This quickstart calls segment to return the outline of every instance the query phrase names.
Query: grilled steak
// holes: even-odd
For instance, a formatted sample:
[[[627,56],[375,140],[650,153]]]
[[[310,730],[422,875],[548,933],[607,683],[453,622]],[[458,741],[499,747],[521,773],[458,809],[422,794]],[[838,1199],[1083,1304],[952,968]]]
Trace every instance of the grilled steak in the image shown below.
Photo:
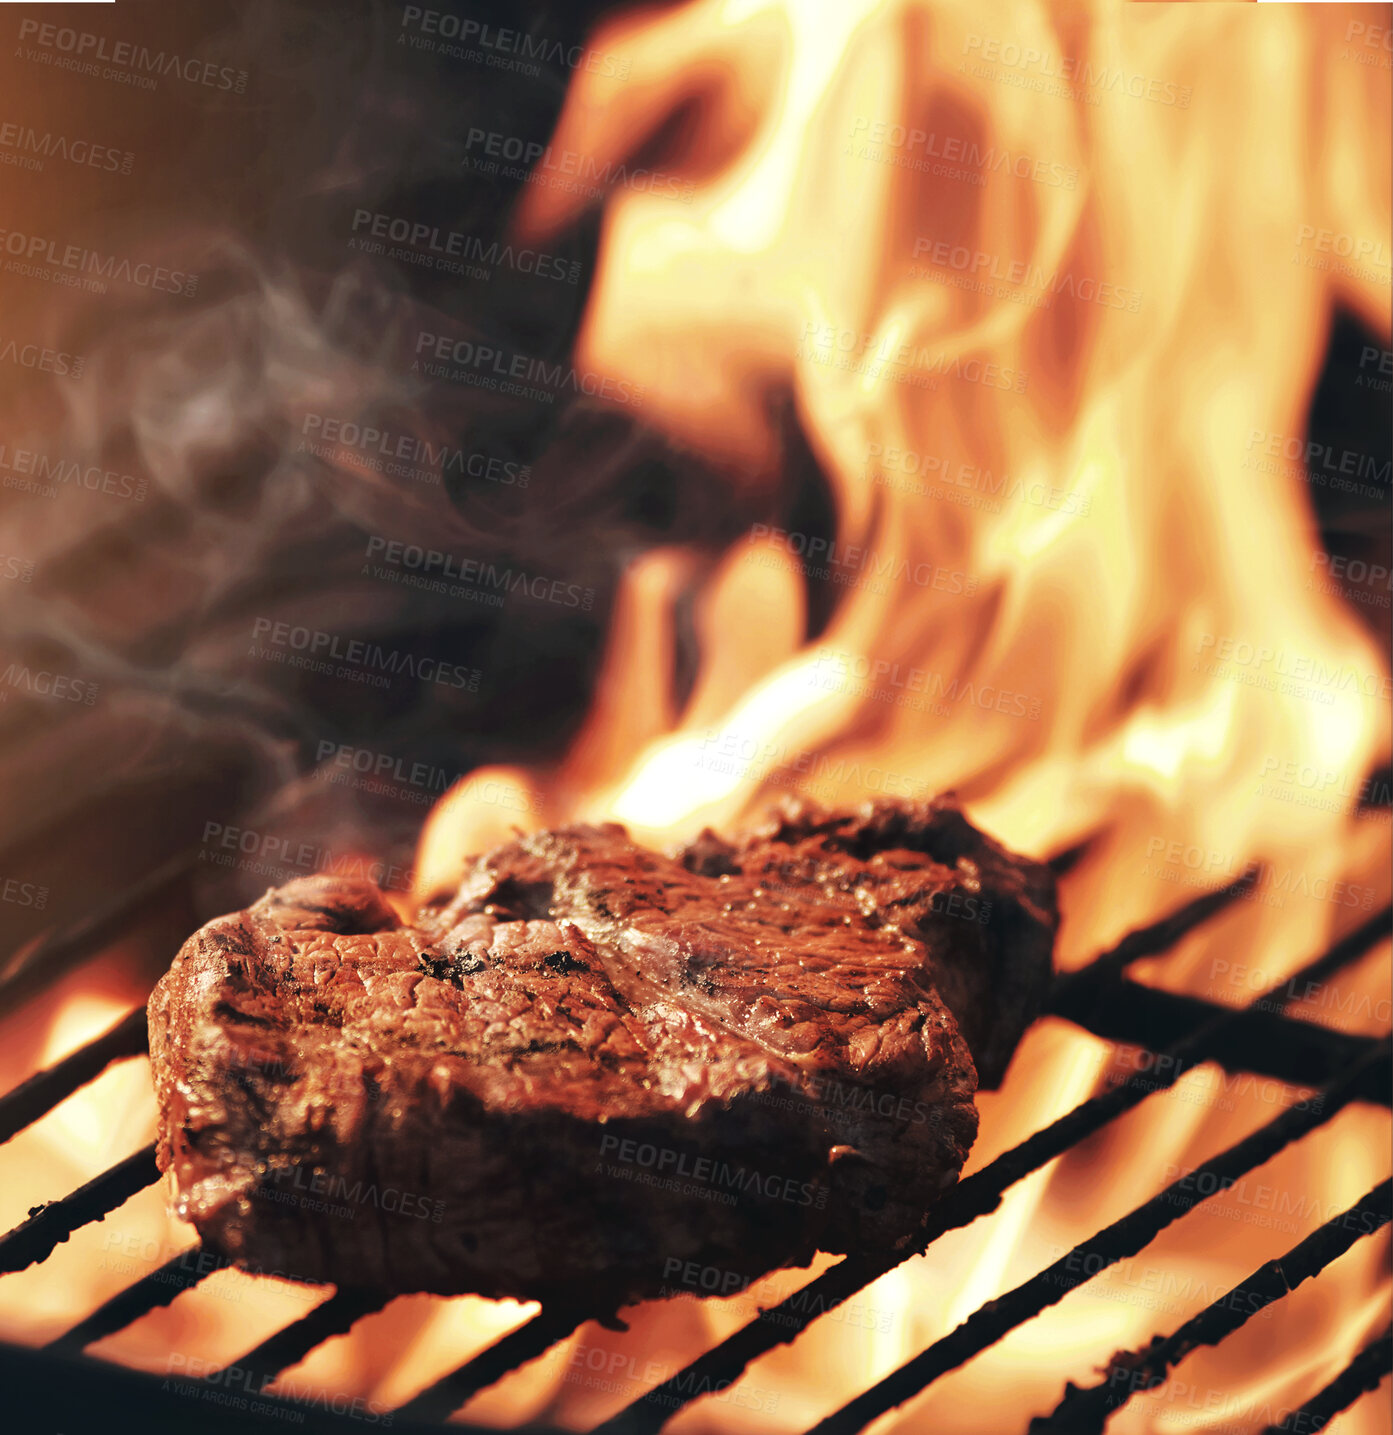
[[[403,924],[370,883],[301,878],[195,933],[156,988],[149,1005],[150,1045],[161,1112],[159,1162],[174,1178],[180,1209],[211,1246],[249,1268],[381,1289],[582,1300],[594,1310],[655,1294],[678,1261],[748,1277],[825,1252],[907,1250],[936,1195],[956,1178],[976,1133],[976,1080],[998,1080],[1048,981],[1055,910],[1048,870],[1004,852],[942,798],[927,804],[876,803],[836,815],[794,804],[733,843],[709,833],[671,858],[636,846],[619,826],[577,827],[529,836],[470,861],[456,896]]]

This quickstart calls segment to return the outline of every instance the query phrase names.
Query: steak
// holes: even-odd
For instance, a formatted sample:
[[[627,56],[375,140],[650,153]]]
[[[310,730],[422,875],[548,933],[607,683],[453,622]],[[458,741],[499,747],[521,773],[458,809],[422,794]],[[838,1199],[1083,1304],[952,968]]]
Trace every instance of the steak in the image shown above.
[[[149,1001],[150,1048],[160,1109],[159,1166],[172,1174],[179,1215],[194,1222],[207,1245],[246,1268],[387,1291],[569,1299],[597,1311],[660,1293],[667,1273],[694,1262],[731,1283],[826,1252],[909,1252],[937,1195],[955,1180],[976,1134],[975,1086],[998,1081],[1048,985],[1056,914],[1049,870],[1003,851],[943,798],[920,804],[878,802],[835,814],[793,803],[733,842],[709,832],[670,857],[637,846],[618,825],[572,827],[525,837],[469,861],[456,895],[403,923],[372,884],[319,876],[295,880],[191,936]]]

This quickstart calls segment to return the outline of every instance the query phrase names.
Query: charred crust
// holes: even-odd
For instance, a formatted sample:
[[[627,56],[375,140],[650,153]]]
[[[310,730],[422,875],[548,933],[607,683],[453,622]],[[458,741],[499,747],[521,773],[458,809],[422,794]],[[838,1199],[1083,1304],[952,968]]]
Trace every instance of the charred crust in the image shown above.
[[[671,1256],[755,1277],[778,1265],[806,1265],[814,1255],[908,1250],[938,1194],[957,1177],[976,1133],[976,1073],[999,1074],[1048,982],[1054,896],[1047,872],[991,844],[948,803],[871,803],[846,813],[796,803],[763,827],[730,841],[708,833],[670,858],[636,847],[617,826],[575,827],[518,839],[468,863],[458,893],[404,926],[368,884],[301,878],[190,938],[149,1003],[151,1058],[161,1102],[160,1152],[209,1250],[252,1269],[289,1270],[306,1279],[409,1291],[627,1303],[658,1294]],[[964,921],[934,897],[944,892],[990,899],[990,921]],[[413,1196],[410,1214],[375,1204],[386,1187]],[[342,1204],[355,1212],[351,1222],[322,1213]]]

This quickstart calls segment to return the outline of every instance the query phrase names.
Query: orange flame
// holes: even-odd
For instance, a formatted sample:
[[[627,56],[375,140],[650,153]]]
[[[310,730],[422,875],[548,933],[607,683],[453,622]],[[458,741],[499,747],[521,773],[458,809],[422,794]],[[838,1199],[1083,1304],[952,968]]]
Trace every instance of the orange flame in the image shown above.
[[[591,719],[559,770],[480,770],[436,807],[421,841],[418,892],[449,885],[463,853],[550,822],[615,818],[658,845],[745,817],[790,790],[831,802],[957,788],[977,820],[1013,846],[1041,855],[1089,844],[1064,883],[1060,966],[1075,967],[1122,933],[1262,859],[1270,874],[1254,895],[1137,976],[1232,1004],[1275,982],[1387,897],[1388,824],[1355,811],[1359,784],[1390,752],[1386,661],[1339,602],[1307,581],[1320,542],[1291,461],[1336,304],[1388,335],[1391,87],[1367,8],[971,5],[935,0],[691,0],[608,23],[590,47],[615,62],[581,71],[519,219],[536,236],[573,220],[582,202],[568,176],[576,155],[615,177],[579,359],[589,369],[643,384],[653,420],[734,484],[759,485],[779,463],[778,399],[792,403],[836,498],[835,549],[767,525],[712,564],[695,551],[654,551],[627,570]],[[994,1217],[952,1234],[671,1423],[673,1431],[798,1431],[1010,1287],[1273,1114],[1288,1094],[1202,1069],[1013,1190]],[[1165,1233],[1134,1262],[1089,1283],[877,1428],[971,1432],[1051,1407],[1067,1380],[1182,1320],[1384,1176],[1388,1114],[1352,1109]],[[1387,1318],[1386,1242],[1369,1241],[1112,1422],[1115,1432],[1254,1428],[1301,1403]],[[782,1271],[733,1300],[645,1306],[623,1335],[591,1328],[470,1403],[469,1415],[493,1423],[538,1416],[581,1427],[631,1400],[807,1277]],[[285,1377],[288,1385],[397,1404],[527,1317],[514,1303],[410,1298],[325,1344]],[[191,1240],[150,1190],[0,1289],[0,1334],[45,1340]],[[223,1271],[96,1351],[161,1371],[171,1350],[232,1362],[320,1295]],[[986,1094],[974,1169],[1085,1098],[1113,1067],[1113,1047],[1049,1019],[1028,1034],[1003,1090]],[[12,1142],[11,1153],[80,1179],[149,1138],[154,1109],[119,1085],[144,1072],[120,1067]],[[20,1076],[70,1049],[134,1000],[77,1008],[70,983],[43,1010]],[[1357,1020],[1388,984],[1386,947],[1298,1012],[1316,1021]],[[699,670],[680,702],[670,680],[684,609],[693,612]],[[1380,1414],[1365,1400],[1341,1428],[1373,1435]],[[808,591],[838,599],[814,638]],[[118,1134],[92,1112],[141,1111]],[[1340,798],[1311,802],[1307,771]]]
[[[1334,773],[1348,795],[1389,755],[1389,681],[1384,657],[1343,605],[1307,581],[1320,540],[1291,461],[1337,303],[1388,332],[1389,78],[1355,12],[953,6],[934,0],[702,0],[611,24],[594,44],[623,62],[576,85],[520,215],[535,237],[573,220],[585,201],[559,177],[575,154],[611,169],[599,274],[578,348],[586,367],[644,386],[649,413],[734,483],[755,484],[780,461],[776,397],[787,393],[836,497],[836,542],[762,526],[712,570],[686,552],[654,552],[628,570],[593,717],[559,773],[512,774],[535,815],[528,821],[616,818],[658,845],[739,820],[788,790],[830,800],[956,788],[990,831],[1041,856],[1089,844],[1065,885],[1060,965],[1074,967],[1126,931],[1262,860],[1268,873],[1252,898],[1157,965],[1157,979],[1229,1003],[1238,952],[1275,982],[1385,896],[1388,823],[1304,800],[1304,772]],[[673,1428],[797,1429],[1273,1112],[1272,1101],[1205,1070],[1017,1189],[994,1220],[953,1236],[867,1293],[867,1308],[899,1312],[890,1334],[826,1322],[746,1375],[741,1389],[783,1391],[777,1414],[705,1404]],[[1093,1283],[935,1389],[886,1428],[979,1429],[981,1408],[1042,1409],[1104,1356],[1178,1322],[1296,1237],[1233,1200],[1210,1204],[1147,1251],[1144,1281],[1188,1283],[1159,1304],[1133,1270]],[[1187,1360],[1180,1384],[1126,1411],[1117,1430],[1258,1424],[1338,1370],[1387,1309],[1374,1242],[1227,1345]],[[1030,1034],[1003,1092],[985,1096],[981,1162],[1086,1097],[1112,1059],[1110,1046],[1048,1021]],[[1329,1215],[1385,1173],[1364,1142],[1386,1144],[1386,1117],[1354,1110],[1253,1177]],[[423,870],[447,876],[474,834],[498,825],[489,807],[462,800],[439,809],[423,841]],[[696,611],[698,676],[680,709],[670,688],[679,598]],[[805,593],[819,582],[838,596],[826,628],[809,641]],[[595,1397],[567,1388],[551,1413],[569,1422],[596,1414]],[[717,1339],[727,1319],[710,1301],[684,1356]],[[1370,998],[1387,967],[1383,956],[1341,988]]]

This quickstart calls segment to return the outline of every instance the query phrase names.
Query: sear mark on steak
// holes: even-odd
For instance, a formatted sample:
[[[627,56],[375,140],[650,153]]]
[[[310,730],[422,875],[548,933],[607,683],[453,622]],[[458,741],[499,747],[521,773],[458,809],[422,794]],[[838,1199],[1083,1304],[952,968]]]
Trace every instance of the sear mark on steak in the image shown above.
[[[971,827],[949,798],[916,804],[879,802],[836,813],[793,803],[733,842],[708,832],[671,858],[639,847],[616,825],[537,833],[470,860],[454,897],[402,924],[371,883],[301,878],[195,933],[150,998],[150,1046],[160,1107],[159,1165],[172,1174],[179,1209],[213,1249],[250,1268],[381,1289],[577,1300],[596,1310],[659,1294],[674,1260],[751,1276],[825,1252],[908,1252],[936,1196],[955,1180],[976,1133],[975,1086],[997,1082],[1046,989],[1056,915],[1049,871],[1008,853]]]

